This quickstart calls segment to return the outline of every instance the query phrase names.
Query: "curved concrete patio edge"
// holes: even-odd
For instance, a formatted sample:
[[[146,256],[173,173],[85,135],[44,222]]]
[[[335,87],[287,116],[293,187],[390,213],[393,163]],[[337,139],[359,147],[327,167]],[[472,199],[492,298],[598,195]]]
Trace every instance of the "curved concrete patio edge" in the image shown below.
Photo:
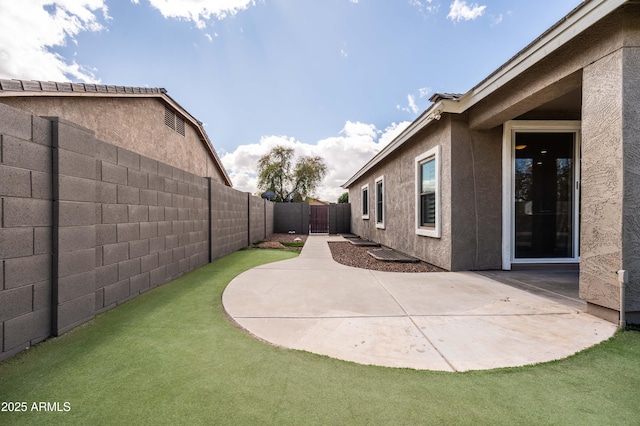
[[[298,258],[259,266],[241,274],[231,281],[223,293],[223,307],[235,322],[255,336],[277,346],[307,351],[343,360],[380,366],[447,371],[464,371],[520,366],[564,358],[611,337],[617,329],[615,325],[571,307],[509,286],[472,272],[412,273],[381,272],[344,266],[333,261],[327,242],[346,240],[335,236],[310,236]]]

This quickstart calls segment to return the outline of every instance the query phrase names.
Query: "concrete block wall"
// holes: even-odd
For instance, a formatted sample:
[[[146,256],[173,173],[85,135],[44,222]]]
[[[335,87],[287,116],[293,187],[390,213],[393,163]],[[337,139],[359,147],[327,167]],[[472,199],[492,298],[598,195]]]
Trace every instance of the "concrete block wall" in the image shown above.
[[[267,219],[266,222],[266,236],[271,236],[274,232],[274,228],[275,216],[274,218],[275,210],[275,203],[271,202],[266,202],[265,205],[265,210]]]
[[[274,204],[245,192],[241,192],[211,180],[210,185],[210,209],[211,213],[210,234],[211,258],[216,259],[248,246],[257,241],[263,240],[274,232]]]
[[[53,256],[52,285],[52,334],[59,335],[94,317],[94,301],[97,211],[95,203],[96,193],[96,174],[95,153],[97,142],[92,132],[65,121],[55,119],[51,121],[52,134],[53,184],[52,188],[53,204],[52,252]]]
[[[349,203],[342,203],[338,204],[329,204],[329,233],[333,234],[344,233],[351,233],[351,207]]]
[[[305,202],[301,203],[277,203],[273,206],[274,210],[273,217],[273,229],[271,233],[287,233],[290,231],[294,231],[299,234],[309,234],[310,210],[310,205]],[[351,233],[351,204],[345,203],[343,204],[329,204],[329,233]]]
[[[137,295],[172,280],[209,262],[209,180],[98,140],[96,154],[96,199],[95,308],[96,312],[104,311]]]
[[[211,258],[216,259],[240,249],[248,246],[249,242],[249,205],[248,207],[249,194],[238,191],[214,181],[210,181],[211,233]]]
[[[308,203],[276,203],[274,207],[274,233],[287,233],[290,231],[294,231],[299,234],[309,234],[310,207]]]
[[[267,217],[266,204],[269,203],[267,200],[253,196],[249,198],[250,215],[249,230],[250,228],[249,243],[251,244],[265,239],[267,235],[266,222],[267,224]]]
[[[50,121],[29,115],[0,104],[0,359],[8,357],[48,337],[51,329],[52,232],[53,220],[51,126]]]
[[[97,139],[93,131],[59,118],[43,118],[0,104],[0,360],[5,359],[52,335],[60,335],[95,316],[148,290],[172,280],[217,258],[249,245],[251,236],[262,239],[273,231],[273,204],[217,183]]]

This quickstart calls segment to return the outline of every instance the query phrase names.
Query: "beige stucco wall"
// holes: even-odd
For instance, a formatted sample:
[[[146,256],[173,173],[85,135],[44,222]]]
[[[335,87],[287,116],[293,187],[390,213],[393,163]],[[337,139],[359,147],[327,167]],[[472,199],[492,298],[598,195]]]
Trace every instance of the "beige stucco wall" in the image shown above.
[[[501,268],[502,208],[502,175],[501,171],[502,139],[502,126],[488,131],[471,131],[468,126],[467,114],[452,117],[452,179],[451,190],[452,216],[452,270],[481,270]]]
[[[584,300],[598,305],[617,310],[619,302],[617,280],[615,272],[622,267],[622,209],[623,205],[622,114],[622,52],[619,51],[594,63],[584,70],[582,126],[582,145],[581,240],[580,295]]]
[[[371,170],[349,188],[349,197],[352,208],[352,231],[360,236],[380,243],[448,270],[452,268],[451,255],[451,125],[450,115],[444,115],[440,121],[433,122],[401,147],[381,165]],[[438,145],[441,147],[441,176],[440,178],[442,235],[439,239],[415,235],[415,157]],[[376,229],[375,208],[375,179],[384,175],[386,195],[385,204],[386,210],[385,229]],[[361,186],[369,184],[369,220],[363,220],[361,213]]]
[[[623,237],[623,268],[629,272],[630,280],[626,295],[626,304],[629,320],[635,323],[640,323],[640,90],[640,47],[625,48],[623,60],[624,72],[623,107],[624,173]]]
[[[640,4],[627,5],[594,25],[566,45],[508,83],[474,106],[465,114],[457,116],[444,115],[440,121],[432,123],[350,187],[353,229],[356,233],[450,270],[500,268],[501,242],[502,125],[570,92],[582,90],[582,101],[548,113],[537,109],[536,120],[582,119],[582,145],[580,262],[580,295],[588,304],[590,312],[617,322],[620,301],[617,271],[623,269],[629,272],[625,306],[628,321],[640,323],[640,90]],[[441,212],[442,239],[416,236],[414,231],[415,209],[414,157],[439,143],[442,149]],[[381,175],[385,175],[387,192],[386,230],[375,230],[374,179]],[[360,187],[366,183],[370,186],[370,221],[362,221],[360,213]]]
[[[349,195],[352,208],[352,230],[356,234],[416,257],[445,269],[454,271],[501,268],[501,128],[481,132],[469,131],[466,114],[460,116],[445,114],[440,121],[433,122],[401,147],[381,165],[372,170],[351,186]],[[415,157],[439,145],[441,150],[440,198],[441,238],[434,238],[415,234],[416,208]],[[375,212],[375,179],[384,175],[386,193],[385,206],[386,210],[385,229],[376,229]],[[369,220],[361,218],[361,187],[369,183]]]
[[[610,317],[620,309],[619,285],[616,271],[623,269],[628,271],[629,279],[625,309],[636,322],[640,320],[640,219],[640,101],[640,94],[637,90],[640,84],[640,45],[640,17],[637,13],[620,20],[618,34],[621,48],[598,60],[584,69],[582,126],[583,136],[582,171],[582,218],[581,241],[580,294],[599,315]],[[609,313],[599,307],[611,309]]]
[[[39,116],[56,116],[66,119],[95,131],[97,138],[204,177],[211,177],[220,182],[225,181],[196,131],[188,121],[185,125],[185,137],[164,124],[165,107],[163,102],[157,98],[93,97],[35,97],[0,97],[0,102]]]

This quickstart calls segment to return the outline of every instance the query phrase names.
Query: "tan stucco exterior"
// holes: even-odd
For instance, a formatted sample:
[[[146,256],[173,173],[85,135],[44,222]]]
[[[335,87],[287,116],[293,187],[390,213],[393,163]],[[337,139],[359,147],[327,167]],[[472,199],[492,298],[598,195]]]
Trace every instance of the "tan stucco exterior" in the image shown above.
[[[63,118],[95,131],[97,138],[187,171],[199,176],[210,177],[225,184],[225,177],[201,138],[200,132],[187,120],[185,124],[185,136],[181,135],[164,124],[165,104],[161,97],[54,96],[50,94],[25,96],[22,92],[5,92],[0,98],[0,102],[39,116],[55,116]]]
[[[449,270],[499,269],[503,267],[505,245],[503,239],[503,205],[510,202],[502,192],[504,165],[512,161],[511,150],[503,149],[504,123],[520,120],[577,121],[581,137],[580,226],[580,296],[588,303],[588,311],[615,322],[619,320],[620,291],[617,270],[628,271],[625,309],[628,322],[640,322],[640,161],[640,40],[640,4],[629,1],[575,34],[570,32],[598,12],[580,13],[585,10],[596,10],[615,2],[591,0],[585,3],[546,34],[550,37],[570,37],[560,46],[509,78],[501,70],[510,68],[507,64],[470,92],[452,100],[434,98],[434,106],[422,115],[402,134],[347,182],[352,209],[353,232]],[[441,238],[426,237],[415,233],[415,156],[435,146],[441,146]],[[387,217],[385,229],[376,229],[374,214],[374,178],[385,176]],[[369,183],[370,220],[361,219],[361,187]],[[517,63],[523,56],[539,54],[534,42],[530,51],[526,50],[511,60]],[[566,33],[556,35],[563,25],[567,26]],[[481,99],[474,100],[484,91]]]
[[[352,228],[354,233],[422,259],[447,270],[496,269],[500,267],[500,233],[501,221],[500,208],[501,198],[500,171],[501,133],[500,129],[484,132],[469,131],[464,117],[446,115],[419,134],[409,143],[402,146],[382,165],[371,170],[365,177],[349,188],[349,198],[352,205]],[[440,239],[416,235],[416,195],[415,157],[437,146],[440,147],[441,162],[440,189],[441,193],[440,210],[442,224]],[[375,214],[375,179],[384,175],[386,216],[384,229],[377,228]],[[369,219],[362,219],[361,209],[361,186],[369,185]]]

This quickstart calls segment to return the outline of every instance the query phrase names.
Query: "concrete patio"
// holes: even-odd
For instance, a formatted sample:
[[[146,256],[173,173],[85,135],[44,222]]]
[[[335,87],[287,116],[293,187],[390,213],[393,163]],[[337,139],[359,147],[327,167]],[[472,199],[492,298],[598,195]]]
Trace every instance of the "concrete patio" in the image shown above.
[[[535,294],[472,272],[452,273],[397,273],[374,271],[344,266],[333,261],[327,241],[345,241],[338,236],[310,236],[298,258],[256,267],[236,277],[228,286],[223,295],[223,305],[230,316],[248,332],[277,346],[307,351],[357,363],[451,372],[519,366],[563,358],[608,339],[615,333],[616,325],[582,312],[579,302],[567,297],[546,297],[544,290]]]

